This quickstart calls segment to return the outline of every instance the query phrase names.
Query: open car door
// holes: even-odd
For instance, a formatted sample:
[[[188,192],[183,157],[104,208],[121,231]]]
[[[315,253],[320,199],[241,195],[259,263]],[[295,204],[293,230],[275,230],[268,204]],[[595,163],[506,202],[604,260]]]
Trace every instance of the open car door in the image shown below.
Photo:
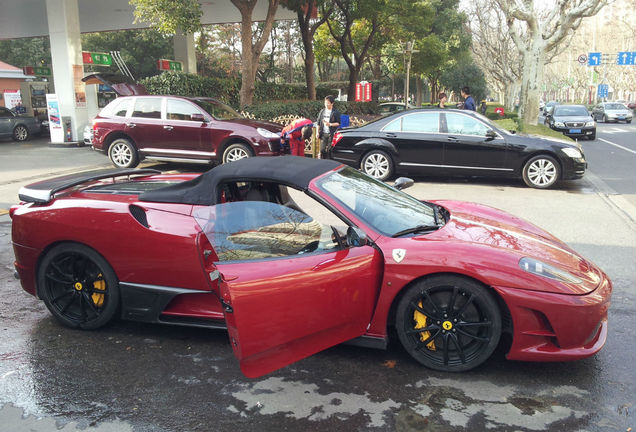
[[[218,280],[219,295],[223,303],[230,341],[244,375],[252,378],[261,376],[325,349],[364,334],[372,317],[381,284],[383,261],[381,253],[363,241],[361,246],[352,246],[330,226],[321,224],[302,212],[275,203],[255,201],[225,203],[200,209],[194,215],[214,250],[216,271],[211,273],[211,277]]]

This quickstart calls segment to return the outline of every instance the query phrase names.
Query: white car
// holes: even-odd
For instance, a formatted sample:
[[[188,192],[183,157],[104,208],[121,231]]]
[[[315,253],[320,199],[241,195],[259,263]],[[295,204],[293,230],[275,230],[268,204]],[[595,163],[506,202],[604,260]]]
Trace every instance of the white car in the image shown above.
[[[611,122],[625,121],[627,123],[631,123],[633,116],[633,111],[627,108],[627,106],[621,103],[613,102],[604,102],[595,106],[592,111],[592,116],[596,121]]]

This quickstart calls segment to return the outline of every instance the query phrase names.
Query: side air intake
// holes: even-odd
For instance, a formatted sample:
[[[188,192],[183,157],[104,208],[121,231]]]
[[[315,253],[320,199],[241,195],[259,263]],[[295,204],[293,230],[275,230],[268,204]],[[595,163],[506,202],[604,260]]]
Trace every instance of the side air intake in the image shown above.
[[[142,225],[147,228],[149,228],[149,225],[147,219],[146,213],[144,209],[138,206],[134,205],[130,205],[129,208],[131,215]]]

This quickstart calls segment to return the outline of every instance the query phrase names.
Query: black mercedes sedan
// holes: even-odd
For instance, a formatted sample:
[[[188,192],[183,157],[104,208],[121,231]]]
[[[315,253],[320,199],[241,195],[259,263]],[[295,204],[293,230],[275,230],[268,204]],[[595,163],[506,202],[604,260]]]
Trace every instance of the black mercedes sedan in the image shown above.
[[[593,141],[596,137],[596,122],[584,105],[559,105],[554,107],[553,111],[545,119],[545,123],[552,129],[563,133],[564,135],[577,138],[587,138]]]
[[[550,138],[517,134],[499,128],[486,117],[473,111],[442,109],[418,109],[405,111],[384,117],[359,127],[343,129],[335,134],[332,142],[331,157],[335,160],[360,169],[367,174],[384,181],[397,173],[414,175],[504,177],[522,178],[528,186],[542,189],[552,187],[559,179],[580,179],[584,174],[587,166],[581,145],[575,142]]]

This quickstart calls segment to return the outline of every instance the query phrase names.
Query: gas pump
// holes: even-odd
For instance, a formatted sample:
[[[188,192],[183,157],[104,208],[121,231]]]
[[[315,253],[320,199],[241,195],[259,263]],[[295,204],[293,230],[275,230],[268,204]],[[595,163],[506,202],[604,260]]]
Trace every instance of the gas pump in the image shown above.
[[[36,117],[41,121],[47,119],[47,112],[46,93],[54,93],[54,87],[52,82],[40,81],[23,81],[20,90],[23,106],[27,109],[27,114]]]

